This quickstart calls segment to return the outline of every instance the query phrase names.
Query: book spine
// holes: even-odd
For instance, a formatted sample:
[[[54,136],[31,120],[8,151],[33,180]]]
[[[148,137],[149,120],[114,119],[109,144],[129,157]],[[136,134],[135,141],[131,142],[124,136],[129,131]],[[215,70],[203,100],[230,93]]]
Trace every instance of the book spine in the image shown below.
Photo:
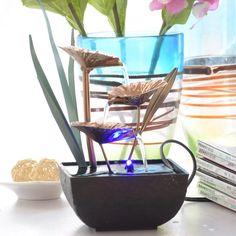
[[[232,165],[236,170],[236,157],[228,153],[210,145],[205,143],[201,141],[198,141],[198,153],[204,156],[209,157],[209,158],[214,160],[215,158],[220,159],[226,161],[230,163],[232,163]]]
[[[199,157],[200,158],[196,158],[198,168],[202,169],[202,170],[206,171],[215,176],[220,176],[233,183],[236,184],[236,173],[233,173],[224,168],[220,166],[215,165],[214,163],[209,163],[211,162],[207,161],[206,160]]]
[[[209,155],[205,153],[201,152],[200,151],[197,155],[198,158],[205,158],[213,162],[218,163],[218,164],[223,166],[231,170],[236,171],[236,164],[232,162],[228,161],[225,159],[219,158],[218,156],[214,155]]]
[[[213,188],[214,188],[229,195],[234,198],[236,198],[236,186],[232,185],[221,180],[213,177],[202,172],[198,170],[197,172],[197,176],[199,176],[201,181],[207,184]]]
[[[200,194],[213,201],[221,205],[234,211],[236,211],[236,199],[233,198],[221,192],[216,190],[201,182],[198,182],[198,190]]]

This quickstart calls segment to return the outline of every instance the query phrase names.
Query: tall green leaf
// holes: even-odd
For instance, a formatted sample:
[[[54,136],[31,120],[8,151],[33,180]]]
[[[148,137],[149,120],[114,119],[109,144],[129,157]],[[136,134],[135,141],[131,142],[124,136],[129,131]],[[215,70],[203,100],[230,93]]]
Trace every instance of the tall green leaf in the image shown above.
[[[73,99],[71,94],[65,72],[63,68],[62,62],[59,55],[53,36],[51,28],[50,23],[45,10],[42,4],[41,0],[37,0],[40,5],[43,12],[44,17],[46,22],[48,33],[49,38],[54,57],[58,73],[60,80],[61,86],[63,93],[64,98],[66,105],[67,110],[70,122],[79,120],[78,119],[78,116],[77,105]]]
[[[74,82],[72,82],[72,80],[74,81],[74,67],[70,68],[71,66],[70,64],[69,66],[70,74],[69,83],[67,80],[63,66],[54,40],[51,28],[50,23],[45,10],[42,4],[41,0],[37,0],[43,12],[44,17],[46,22],[48,33],[49,38],[55,61],[63,93],[66,106],[69,119],[70,122],[79,120],[78,116],[77,105],[75,97],[75,91]],[[81,140],[80,133],[77,129],[73,128],[72,127],[72,131],[75,137],[78,144],[81,148],[82,150],[82,144]]]
[[[61,15],[64,16],[72,27],[80,32],[80,34],[86,36],[86,33],[84,29],[84,22],[83,24],[84,19],[84,15],[87,5],[88,0],[41,0],[41,1],[45,8],[47,10]],[[40,7],[37,1],[38,0],[21,0],[24,6],[31,8],[34,8],[39,9]],[[76,14],[77,19],[78,17],[79,22],[76,20],[74,15],[71,11],[69,5],[72,5]]]
[[[74,67],[74,61],[71,56],[70,58],[69,56],[68,76],[68,81],[69,89],[73,103],[75,107],[77,115],[77,120],[79,120],[77,109],[77,104],[76,95],[75,84]],[[71,128],[80,147],[82,147],[81,136],[80,137],[80,132],[79,130],[72,127],[73,128]],[[74,31],[72,28],[71,37],[71,45],[74,46],[75,44],[74,35]]]
[[[50,85],[46,76],[41,66],[35,51],[32,38],[33,37],[29,36],[30,50],[32,58],[37,75],[38,80],[43,91],[45,97],[53,116],[57,123],[70,149],[75,158],[77,163],[80,168],[86,169],[87,167],[83,153],[82,149],[81,148],[78,144],[69,125],[57,100]]]
[[[69,57],[68,75],[68,83],[69,89],[73,103],[76,104],[77,104],[76,98],[75,87],[74,69],[74,59],[71,57]],[[75,44],[74,35],[74,31],[72,28],[71,37],[71,45],[74,46]],[[77,109],[76,107],[76,111],[77,113]]]
[[[126,14],[127,4],[127,0],[116,0],[116,4],[114,5],[113,9],[108,16],[109,23],[110,23],[114,31],[115,33],[116,31],[116,36],[118,36],[120,37],[125,35],[125,26]],[[120,28],[120,33],[119,30],[117,24],[119,24]],[[118,23],[117,21],[117,17],[119,21]]]

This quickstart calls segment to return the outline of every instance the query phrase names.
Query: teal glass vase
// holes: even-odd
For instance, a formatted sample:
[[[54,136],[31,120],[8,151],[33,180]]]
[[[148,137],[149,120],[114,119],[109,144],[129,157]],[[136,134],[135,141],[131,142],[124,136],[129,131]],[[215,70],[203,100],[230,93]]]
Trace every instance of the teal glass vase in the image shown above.
[[[109,37],[98,35],[91,35],[87,37],[78,36],[77,41],[77,46],[83,48],[119,57],[126,67],[109,67],[94,69],[90,74],[90,91],[91,113],[91,121],[103,121],[105,108],[107,103],[107,92],[114,86],[122,85],[127,82],[128,75],[128,83],[153,79],[158,79],[162,78],[174,68],[178,68],[179,74],[168,96],[162,105],[157,111],[153,119],[142,134],[143,141],[144,141],[147,159],[155,159],[159,157],[159,145],[164,141],[173,137],[177,118],[180,99],[182,78],[184,57],[184,38],[182,33],[159,36],[141,36],[119,37]],[[136,114],[137,110],[135,106],[119,105],[110,107],[106,122],[116,122],[123,123],[135,127],[136,125]],[[124,160],[129,154],[133,141],[118,142],[104,145],[107,149],[107,153],[110,153],[109,158],[115,160]],[[102,155],[99,148],[94,144],[97,160],[102,159]],[[138,146],[134,153],[134,158],[139,159],[141,155]],[[141,122],[145,112],[147,104],[141,106]]]
[[[179,72],[183,72],[183,34],[170,34],[172,35],[156,36],[144,36],[116,37],[99,37],[95,36],[85,37],[79,36],[76,44],[80,47],[109,54],[120,58],[122,62],[126,65],[127,69],[129,75],[145,75],[164,74],[170,72],[174,67],[178,68]],[[102,73],[109,72],[117,72],[116,68],[108,68],[102,69]]]

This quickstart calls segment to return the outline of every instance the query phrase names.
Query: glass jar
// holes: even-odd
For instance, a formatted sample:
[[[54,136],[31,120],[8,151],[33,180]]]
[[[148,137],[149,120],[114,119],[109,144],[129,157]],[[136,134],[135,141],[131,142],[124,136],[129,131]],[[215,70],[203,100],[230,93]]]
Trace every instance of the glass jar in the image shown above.
[[[227,56],[217,56],[213,57],[197,57],[190,59],[185,62],[185,72],[190,74],[184,77],[183,81],[182,96],[181,100],[180,113],[183,129],[188,141],[189,146],[194,153],[196,153],[197,147],[197,140],[201,140],[210,143],[236,154],[236,56],[229,57]]]

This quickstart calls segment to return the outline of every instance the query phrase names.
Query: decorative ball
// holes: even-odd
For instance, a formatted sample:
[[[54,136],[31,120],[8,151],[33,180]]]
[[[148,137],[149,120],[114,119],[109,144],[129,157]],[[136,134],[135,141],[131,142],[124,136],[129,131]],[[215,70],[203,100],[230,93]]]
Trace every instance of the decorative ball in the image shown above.
[[[39,162],[32,170],[31,175],[31,179],[35,181],[58,181],[59,179],[59,172],[58,165],[56,161],[51,159],[43,159],[39,161]]]
[[[11,171],[13,181],[19,182],[34,181],[59,181],[59,172],[58,165],[56,161],[52,159],[48,159],[44,158],[46,159],[42,159],[38,162],[34,160],[30,159],[26,159],[18,161]]]
[[[31,173],[33,169],[37,163],[37,161],[29,159],[25,159],[17,162],[15,166],[13,168],[11,172],[12,178],[14,181],[19,182],[23,181],[23,182],[27,181],[31,181]]]

